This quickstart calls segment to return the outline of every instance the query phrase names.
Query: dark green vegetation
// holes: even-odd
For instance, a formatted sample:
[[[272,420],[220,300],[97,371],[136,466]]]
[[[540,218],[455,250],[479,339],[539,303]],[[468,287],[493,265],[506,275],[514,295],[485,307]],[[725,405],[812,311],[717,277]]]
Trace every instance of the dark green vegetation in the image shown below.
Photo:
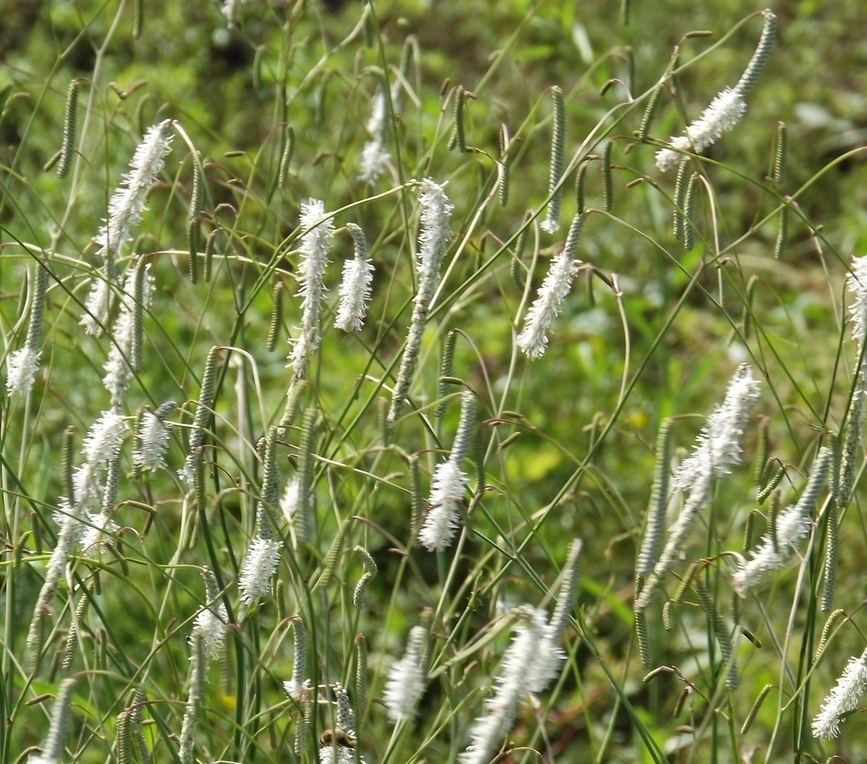
[[[738,126],[688,165],[698,186],[690,250],[672,235],[676,173],[657,170],[653,152],[685,127],[672,93],[678,89],[689,121],[744,72],[762,31],[761,4],[632,1],[628,25],[612,2],[375,4],[244,3],[231,29],[215,3],[145,3],[136,40],[134,2],[0,5],[0,360],[24,345],[35,263],[51,269],[41,340],[42,366],[29,397],[2,397],[0,427],[3,557],[2,760],[11,762],[45,738],[67,636],[98,569],[101,586],[81,623],[66,761],[97,762],[116,755],[117,720],[139,686],[148,700],[144,736],[157,761],[174,761],[186,701],[190,630],[204,598],[200,567],[214,567],[234,626],[211,670],[194,751],[199,761],[315,761],[312,734],[299,758],[292,748],[300,712],[280,687],[292,675],[290,616],[298,612],[307,624],[310,676],[323,685],[339,680],[356,694],[357,633],[369,646],[367,703],[358,709],[359,754],[374,762],[456,761],[509,643],[509,608],[526,602],[552,612],[569,542],[584,539],[581,570],[562,674],[503,736],[504,761],[713,761],[814,759],[862,755],[856,718],[831,745],[812,740],[809,721],[849,658],[863,652],[863,488],[842,513],[835,607],[846,611],[818,662],[826,526],[821,523],[790,564],[743,600],[732,593],[731,580],[756,492],[753,469],[761,415],[768,418],[769,454],[785,465],[782,506],[797,500],[817,452],[846,422],[857,354],[848,329],[844,281],[852,256],[866,253],[867,13],[859,0],[788,3],[777,9],[779,37]],[[156,291],[145,321],[144,362],[128,391],[123,414],[177,400],[167,471],[132,476],[132,431],[123,446],[114,546],[94,561],[74,556],[50,606],[37,665],[24,645],[57,529],[51,516],[67,493],[62,466],[62,431],[74,427],[75,449],[110,399],[100,383],[111,340],[85,336],[77,321],[100,263],[92,238],[145,130],[166,119],[177,120],[200,155],[205,180],[200,208],[193,200],[196,159],[178,134],[129,251],[150,256]],[[654,667],[670,666],[646,683],[633,628],[634,572],[654,471],[657,429],[674,415],[672,466],[685,456],[740,362],[749,362],[763,387],[744,434],[744,463],[714,485],[715,496],[647,612]],[[308,198],[322,199],[337,228],[354,221],[365,231],[376,270],[367,326],[355,336],[331,328],[342,261],[352,255],[352,238],[341,229],[332,241],[321,342],[291,422],[283,418],[291,379],[285,338],[298,336],[299,207]],[[281,525],[284,553],[276,593],[250,609],[240,607],[236,580],[253,532],[263,477],[259,439],[278,423],[280,485],[304,468],[301,425],[312,420],[313,540],[300,543]],[[417,287],[418,179],[441,182],[455,207],[441,286],[435,296],[410,398],[390,439],[383,427]],[[433,471],[451,450],[463,389],[475,391],[479,409],[461,542],[438,555],[413,544],[409,456],[418,454],[425,500]],[[583,200],[588,212],[576,256],[585,263],[549,332],[546,355],[530,362],[514,346],[524,316],[577,211],[573,177],[587,158]],[[391,659],[399,658],[414,625],[426,627],[429,681],[416,720],[394,728],[380,700]],[[174,476],[183,461],[208,351],[215,346],[241,348],[218,353],[215,416],[209,421],[203,506]],[[373,184],[358,180],[371,105],[385,75],[401,109],[383,128],[392,167]],[[540,233],[547,202],[554,84],[564,92],[566,173],[559,234]],[[62,145],[68,85],[78,78],[76,150],[65,178],[43,168]],[[714,626],[721,619],[734,644],[741,685],[729,691]],[[464,87],[464,152],[449,149],[456,85]],[[496,199],[502,124],[510,134],[508,202]],[[360,609],[351,596],[364,570],[358,544],[379,566]],[[266,350],[275,284],[285,294],[276,350]],[[440,385],[440,354],[450,330],[459,332],[449,382]],[[680,602],[670,605],[671,632],[662,628],[662,605],[697,560]],[[637,136],[653,87],[667,76],[645,141]],[[773,169],[779,121],[786,124],[788,152],[779,182]],[[197,283],[190,282],[189,217],[199,230]],[[607,210],[601,162],[607,140],[611,148],[611,206]],[[772,686],[748,732],[740,728],[766,684]],[[752,546],[766,529],[767,504],[755,516]],[[295,137],[292,159],[281,171],[289,124]],[[788,230],[779,258],[774,258],[783,208]],[[210,280],[204,279],[206,240],[214,236]],[[324,705],[312,729],[334,724]],[[716,615],[701,603],[709,591]]]

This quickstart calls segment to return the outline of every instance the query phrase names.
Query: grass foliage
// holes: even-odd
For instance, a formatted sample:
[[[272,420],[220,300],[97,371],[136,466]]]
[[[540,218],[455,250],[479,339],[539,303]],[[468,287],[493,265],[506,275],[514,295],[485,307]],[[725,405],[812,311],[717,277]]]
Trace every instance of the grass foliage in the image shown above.
[[[857,2],[841,2],[829,21],[807,2],[777,18],[748,3],[556,3],[176,3],[23,4],[0,29],[0,328],[4,391],[0,399],[0,608],[0,760],[7,762],[262,762],[811,761],[864,756],[852,711],[867,680],[862,629],[863,473],[863,307],[853,256],[865,249],[862,109],[863,69],[841,51],[865,17]],[[812,723],[845,667],[847,680],[823,706],[840,737],[817,740]],[[740,570],[760,550],[778,560],[748,582]],[[364,319],[340,300],[370,296]],[[109,297],[104,311],[92,300],[96,284]],[[340,286],[353,267],[356,289]]]

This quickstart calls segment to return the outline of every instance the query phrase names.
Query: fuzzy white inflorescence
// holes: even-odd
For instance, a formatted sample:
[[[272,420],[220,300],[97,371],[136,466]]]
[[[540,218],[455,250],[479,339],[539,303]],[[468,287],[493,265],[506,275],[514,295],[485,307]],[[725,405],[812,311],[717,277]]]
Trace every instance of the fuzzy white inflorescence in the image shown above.
[[[497,678],[495,695],[485,701],[486,715],[476,720],[470,733],[471,743],[467,750],[458,756],[461,764],[487,764],[512,726],[522,699],[529,692],[543,690],[550,680],[550,668],[558,658],[549,654],[550,640],[547,633],[549,628],[544,610],[525,605],[515,611],[522,617],[522,623],[516,627],[512,641],[505,655],[500,673]]]
[[[362,329],[367,310],[367,306],[370,299],[374,268],[366,254],[366,244],[363,233],[357,225],[349,223],[347,227],[352,235],[355,243],[355,256],[344,263],[342,280],[339,290],[340,299],[334,326],[346,332],[356,332]]]
[[[374,182],[382,175],[385,168],[391,157],[381,140],[374,139],[374,140],[366,142],[362,150],[360,162],[361,171],[358,179],[362,182]]]
[[[746,104],[740,91],[736,89],[725,88],[713,100],[698,119],[687,127],[686,136],[672,137],[669,142],[674,149],[662,149],[656,153],[656,162],[659,169],[665,171],[676,168],[686,158],[686,154],[692,147],[698,154],[719,139],[724,131],[732,130],[742,118],[746,110]]]
[[[197,635],[202,637],[206,652],[211,659],[217,657],[222,646],[226,631],[226,624],[228,620],[227,610],[223,603],[214,603],[209,606],[202,607],[195,618],[192,632],[190,636],[191,645]]]
[[[271,586],[271,581],[279,563],[281,543],[273,539],[257,536],[250,545],[241,572],[238,585],[241,592],[241,599],[243,603],[248,605],[269,594]]]
[[[449,459],[436,467],[432,481],[431,495],[428,503],[429,509],[425,522],[419,532],[419,540],[428,551],[441,551],[450,546],[460,523],[460,512],[463,505],[463,498],[467,482],[467,475],[461,471],[460,466],[467,453],[474,424],[476,407],[474,393],[466,390],[462,396],[461,415]]]
[[[284,516],[287,521],[292,522],[300,505],[301,495],[301,482],[298,476],[294,475],[287,481],[283,495],[280,501],[280,506]]]
[[[334,230],[332,219],[326,217],[324,202],[315,198],[301,204],[300,226],[303,232],[301,238],[300,250],[302,258],[298,268],[298,279],[300,286],[298,295],[302,297],[302,321],[301,334],[293,343],[290,361],[297,379],[306,378],[309,359],[320,343],[319,326],[322,309],[322,304],[326,294],[323,278],[328,261],[328,241]]]
[[[849,504],[858,464],[860,463],[864,423],[867,416],[867,355],[864,351],[865,328],[867,328],[867,256],[853,258],[851,271],[848,276],[847,286],[854,299],[849,307],[852,326],[852,337],[856,344],[857,359],[850,405],[842,438],[839,478],[838,507],[842,508]]]
[[[416,706],[425,688],[421,651],[425,633],[422,627],[416,626],[410,631],[406,652],[403,658],[392,665],[384,692],[384,700],[390,719],[395,722],[412,718],[415,714]]]
[[[442,551],[450,546],[460,524],[460,511],[463,505],[463,497],[467,482],[467,476],[460,468],[458,464],[450,460],[436,466],[432,482],[432,487],[429,503],[430,508],[419,534],[419,540],[428,551]]]
[[[172,120],[166,120],[149,129],[130,162],[130,168],[113,194],[108,207],[108,215],[95,239],[106,266],[106,272],[94,281],[86,301],[86,310],[80,322],[88,334],[99,334],[107,322],[109,303],[109,282],[113,277],[113,262],[127,243],[132,240],[131,229],[140,223],[146,206],[146,193],[164,166],[165,157],[170,148]]]
[[[751,367],[743,363],[738,369],[729,384],[723,403],[717,407],[708,419],[707,425],[700,432],[693,454],[683,461],[673,478],[672,485],[675,490],[690,492],[702,477],[720,477],[730,472],[729,468],[740,463],[742,450],[740,443],[752,403],[760,395],[760,382],[753,378]]]
[[[366,124],[367,130],[372,137],[371,141],[366,142],[363,148],[360,161],[361,171],[359,178],[360,182],[375,182],[383,173],[387,164],[391,157],[386,148],[385,144],[387,121],[387,105],[384,91],[381,85],[372,101],[371,115]],[[401,87],[399,81],[395,81],[390,89],[392,107],[395,115],[400,114],[400,99]]]
[[[422,181],[419,199],[421,222],[416,267],[419,277],[418,287],[414,298],[411,322],[387,418],[388,427],[394,427],[408,394],[420,348],[429,310],[439,279],[441,263],[446,251],[449,237],[449,220],[454,207],[446,195],[443,186],[428,178]]]
[[[867,649],[859,658],[850,658],[836,685],[823,702],[820,711],[812,722],[812,732],[814,737],[819,739],[828,740],[838,737],[840,733],[840,725],[843,716],[857,708],[861,698],[867,689]]]
[[[333,745],[323,746],[319,749],[319,758],[320,764],[354,764],[355,760],[355,753],[353,748],[347,746]]]
[[[48,735],[43,745],[41,753],[31,753],[28,758],[28,764],[58,764],[64,752],[67,724],[69,717],[69,708],[75,677],[66,679],[61,683],[51,715]]]
[[[676,168],[686,159],[686,152],[693,148],[698,153],[718,140],[724,131],[730,130],[739,122],[746,110],[745,96],[749,93],[762,69],[775,42],[777,26],[776,16],[768,9],[761,14],[764,18],[762,34],[756,50],[746,70],[734,88],[726,88],[718,94],[698,119],[687,127],[685,136],[672,137],[668,142],[672,148],[659,150],[656,154],[657,165],[662,172]]]
[[[419,250],[417,256],[416,268],[421,280],[429,279],[438,280],[440,266],[447,246],[449,234],[449,222],[454,206],[445,194],[444,187],[427,178],[422,181],[419,202],[421,213],[421,228],[419,236]],[[429,300],[432,295],[427,295]]]
[[[684,461],[672,479],[672,488],[690,494],[677,519],[670,528],[667,543],[635,602],[636,610],[644,610],[665,574],[670,570],[693,523],[710,497],[714,478],[727,474],[730,467],[741,462],[740,442],[752,402],[760,395],[760,383],[752,377],[750,365],[742,364],[730,381],[723,403],[716,408],[699,434],[693,454]]]
[[[212,571],[208,567],[203,567],[202,574],[205,585],[206,602],[199,610],[195,618],[193,627],[188,641],[191,647],[195,649],[197,641],[201,641],[206,658],[216,658],[222,646],[226,631],[226,625],[228,621],[228,613],[224,604],[218,601],[220,593],[217,581]]]
[[[830,448],[822,447],[818,453],[811,471],[810,477],[798,502],[794,505],[789,507],[776,518],[775,533],[766,533],[757,548],[751,552],[750,559],[742,564],[735,573],[732,580],[733,586],[738,593],[742,595],[758,584],[765,575],[784,566],[792,554],[794,547],[807,537],[811,528],[812,509],[826,480],[833,461],[833,453]]]
[[[118,455],[127,426],[124,417],[115,409],[103,412],[91,427],[84,439],[82,450],[86,457],[88,463],[94,468],[105,469]]]
[[[134,314],[137,308],[134,302],[136,267],[129,267],[126,273],[121,300],[121,307],[113,329],[113,341],[104,368],[106,372],[102,382],[112,397],[112,405],[119,408],[122,404],[132,371],[129,361],[132,354],[135,327]],[[141,311],[147,310],[150,306],[153,289],[153,280],[150,274],[150,264],[144,267]]]
[[[85,556],[91,558],[98,558],[106,547],[111,543],[112,538],[118,532],[119,527],[111,518],[110,514],[106,512],[89,514],[87,521],[82,523],[80,545]]]
[[[537,296],[526,315],[522,332],[518,336],[516,342],[521,351],[531,359],[537,359],[545,353],[548,343],[546,332],[560,311],[562,303],[571,288],[572,281],[580,263],[564,250],[553,259],[544,280],[538,291]]]
[[[141,217],[146,205],[146,193],[164,166],[165,157],[170,148],[172,120],[166,120],[149,128],[130,163],[130,171],[126,173],[111,199],[108,206],[109,218],[105,221],[95,241],[100,245],[100,252],[104,257],[108,253],[116,254],[132,239],[131,228],[141,222]]]
[[[847,278],[847,288],[854,298],[849,308],[852,321],[852,337],[857,343],[859,348],[863,347],[865,336],[867,332],[867,256],[852,258],[852,269]]]
[[[25,346],[10,354],[7,364],[7,372],[6,387],[9,395],[25,395],[32,389],[39,366],[41,351]]]
[[[137,433],[137,446],[133,452],[132,459],[134,466],[143,471],[153,471],[166,467],[165,456],[169,443],[169,432],[163,420],[153,412],[146,411],[142,414],[140,426]]]

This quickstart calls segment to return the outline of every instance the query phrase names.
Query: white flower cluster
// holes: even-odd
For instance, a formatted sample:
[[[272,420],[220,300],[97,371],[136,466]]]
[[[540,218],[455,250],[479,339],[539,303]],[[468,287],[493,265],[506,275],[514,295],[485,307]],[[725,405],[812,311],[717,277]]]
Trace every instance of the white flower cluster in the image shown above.
[[[836,685],[823,702],[819,713],[812,722],[812,733],[815,738],[829,740],[839,736],[842,717],[857,708],[861,698],[867,690],[867,649],[859,658],[850,658]]]
[[[741,364],[729,384],[723,403],[714,410],[698,437],[698,442],[693,454],[683,462],[672,480],[673,488],[690,494],[677,519],[670,528],[667,543],[651,571],[635,603],[636,610],[643,610],[647,606],[665,574],[671,569],[689,530],[701,510],[710,498],[713,479],[729,473],[729,467],[740,463],[741,455],[740,441],[752,401],[760,395],[760,383],[752,377],[750,365]]]
[[[442,551],[450,546],[457,530],[460,526],[460,512],[463,506],[463,499],[468,477],[453,460],[449,460],[436,466],[429,501],[429,510],[419,534],[419,540],[428,551]]]
[[[743,563],[735,573],[732,580],[735,590],[742,595],[758,584],[764,575],[784,566],[792,554],[793,550],[810,532],[813,506],[828,476],[829,471],[832,467],[833,453],[829,447],[823,447],[819,452],[814,463],[809,479],[799,500],[795,505],[789,507],[777,517],[775,533],[767,533],[763,536],[758,548],[751,552],[750,560]]]
[[[280,551],[282,544],[276,540],[259,535],[252,542],[248,548],[247,553],[241,572],[238,585],[241,592],[241,601],[248,606],[261,598],[270,594],[271,582],[280,560]]]
[[[365,237],[360,227],[353,223],[347,223],[346,227],[352,235],[355,244],[353,257],[344,263],[342,280],[339,290],[340,299],[334,324],[335,328],[348,332],[356,332],[362,329],[370,297],[374,268],[367,256]]]
[[[867,332],[867,256],[853,258],[851,271],[847,278],[847,287],[854,299],[849,308],[852,321],[852,337],[858,345],[859,349],[863,347],[865,336]]]
[[[419,199],[421,222],[416,267],[419,274],[419,281],[413,304],[412,317],[404,351],[387,418],[388,428],[394,427],[408,394],[421,344],[428,313],[440,275],[440,267],[447,248],[449,233],[449,220],[454,207],[444,192],[444,188],[428,178],[421,182],[421,193]]]
[[[137,306],[134,301],[136,273],[136,267],[131,267],[127,270],[121,298],[121,307],[113,329],[113,341],[104,368],[106,372],[102,382],[111,395],[113,406],[120,408],[133,370],[130,363],[133,350],[135,324],[134,315],[137,310],[146,311],[150,306],[153,289],[153,280],[150,274],[150,264],[144,266],[143,283],[141,294],[141,305]]]
[[[281,509],[286,520],[291,523],[296,514],[300,505],[301,495],[301,482],[297,475],[293,475],[287,482],[280,503]]]
[[[522,623],[516,627],[512,641],[505,655],[500,673],[497,678],[495,695],[485,701],[486,715],[476,720],[470,733],[471,745],[459,757],[460,764],[487,764],[512,726],[522,699],[529,693],[542,692],[556,675],[563,654],[556,644],[559,639],[547,622],[545,610],[525,605],[517,609],[517,613],[522,619]]]
[[[206,604],[201,607],[194,620],[193,628],[189,638],[189,643],[193,648],[197,637],[201,638],[205,650],[206,656],[212,659],[217,657],[222,646],[228,621],[228,613],[224,603],[218,602],[219,594],[217,582],[212,571],[206,567],[201,571],[205,582]]]
[[[114,259],[121,253],[121,249],[132,239],[131,228],[141,222],[146,205],[146,194],[164,165],[165,157],[170,148],[172,120],[166,120],[149,129],[130,162],[130,171],[126,174],[112,196],[108,208],[109,217],[103,224],[95,238],[105,265],[105,272],[94,281],[86,301],[86,309],[80,322],[88,334],[99,335],[108,318],[109,300],[109,284],[113,277]]]
[[[467,482],[467,475],[459,468],[468,450],[470,438],[475,417],[475,400],[473,394],[467,390],[462,397],[461,416],[450,456],[446,462],[437,465],[433,477],[428,513],[419,532],[419,540],[428,551],[443,551],[450,546],[460,524],[460,514]]]
[[[110,253],[114,255],[119,254],[122,247],[132,240],[131,228],[140,223],[146,204],[146,193],[164,166],[165,157],[170,148],[172,120],[165,120],[159,124],[152,126],[145,135],[142,142],[137,148],[130,163],[130,171],[125,174],[119,186],[115,191],[108,205],[109,218],[104,223],[95,239],[100,246],[100,253],[104,258]]]
[[[366,124],[366,129],[373,139],[365,143],[361,156],[361,172],[358,179],[362,182],[375,182],[383,173],[387,163],[392,159],[385,146],[388,111],[385,93],[381,85],[372,101],[371,115]],[[400,114],[400,105],[401,83],[397,79],[390,88],[391,105],[395,115]]]
[[[163,416],[159,415],[167,405],[163,404],[157,412],[143,411],[136,437],[137,445],[132,454],[132,460],[135,467],[142,471],[154,471],[166,467],[165,454],[168,448],[170,435]],[[166,414],[175,408],[173,402]]]
[[[543,356],[547,347],[547,331],[553,321],[559,313],[563,301],[571,289],[572,281],[580,263],[564,250],[553,259],[535,300],[525,316],[523,329],[517,338],[516,342],[521,351],[532,360]]]
[[[426,631],[421,627],[417,626],[411,629],[404,657],[392,665],[384,691],[384,701],[391,721],[407,720],[414,716],[417,703],[425,689],[425,677],[421,653]]]
[[[328,239],[332,236],[334,228],[332,219],[326,216],[324,201],[311,199],[301,204],[300,226],[302,230],[300,249],[302,256],[298,269],[298,279],[300,286],[298,295],[302,297],[302,324],[300,336],[294,341],[290,359],[296,379],[305,379],[310,358],[320,344],[319,325],[322,309],[322,304],[326,294],[323,278],[328,261]]]
[[[14,351],[9,357],[7,364],[8,369],[6,383],[8,395],[26,395],[31,389],[34,383],[36,374],[38,370],[41,351],[26,345]]]
[[[734,88],[726,88],[719,93],[698,119],[687,127],[686,135],[673,137],[669,139],[670,148],[660,150],[656,154],[656,162],[659,169],[664,172],[678,167],[686,158],[686,152],[692,149],[699,153],[719,139],[724,131],[732,130],[743,116],[746,110],[745,96],[749,93],[762,69],[775,42],[777,25],[775,15],[767,8],[762,14],[764,21],[762,34],[755,52],[744,73]]]
[[[677,168],[686,157],[686,153],[692,149],[698,154],[718,140],[724,132],[733,129],[745,114],[746,104],[741,93],[737,89],[724,88],[713,100],[698,119],[687,127],[685,136],[672,137],[669,141],[672,148],[659,150],[656,154],[656,162],[659,169],[664,172],[668,170]]]
[[[692,455],[683,461],[673,478],[672,485],[675,490],[690,492],[702,477],[721,477],[729,472],[729,467],[740,463],[742,450],[740,444],[751,403],[760,395],[760,383],[752,377],[752,371],[749,365],[741,364],[729,384],[723,403],[714,410],[698,437],[698,442]]]

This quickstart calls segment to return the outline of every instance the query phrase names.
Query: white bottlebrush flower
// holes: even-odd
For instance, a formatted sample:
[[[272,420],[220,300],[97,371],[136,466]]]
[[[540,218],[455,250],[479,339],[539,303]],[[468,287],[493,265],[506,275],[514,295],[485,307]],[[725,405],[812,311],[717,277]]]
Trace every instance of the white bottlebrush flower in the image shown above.
[[[361,171],[358,179],[362,182],[374,182],[384,173],[386,164],[390,161],[390,155],[385,147],[387,122],[387,104],[383,88],[381,85],[371,102],[371,115],[366,124],[366,128],[373,140],[366,142],[363,148],[360,161]],[[401,89],[399,81],[395,81],[390,90],[393,111],[396,116],[400,113],[400,97]]]
[[[450,546],[460,525],[460,513],[463,506],[463,498],[468,476],[460,468],[458,464],[449,460],[437,466],[434,473],[428,513],[419,532],[419,540],[428,551],[442,551]]]
[[[28,346],[24,346],[10,354],[7,364],[7,374],[6,385],[9,396],[17,395],[26,396],[32,388],[39,368],[39,362],[41,351],[33,349]]]
[[[823,702],[819,713],[812,722],[812,732],[814,737],[819,739],[828,740],[838,737],[840,730],[839,726],[845,715],[858,707],[860,699],[867,690],[867,649],[859,658],[850,658],[848,663],[834,688]]]
[[[444,187],[427,178],[422,181],[419,202],[421,213],[421,226],[416,267],[421,279],[427,278],[438,279],[442,258],[445,253],[449,235],[449,222],[454,206],[445,194]]]
[[[863,256],[852,259],[852,269],[847,278],[847,288],[854,298],[849,308],[852,321],[852,337],[858,344],[859,349],[863,347],[867,325],[867,256]]]
[[[250,545],[241,572],[238,585],[241,592],[241,599],[243,603],[248,605],[269,594],[271,589],[271,581],[279,563],[281,543],[273,539],[257,536]]]
[[[164,421],[153,412],[145,411],[142,415],[139,429],[137,433],[137,446],[132,455],[133,464],[142,471],[153,471],[167,467],[164,456],[168,448],[169,442],[169,432]]]
[[[196,616],[190,639],[191,645],[197,634],[203,638],[206,653],[212,658],[216,658],[222,646],[226,631],[226,624],[229,618],[224,603],[213,604],[209,607],[202,607]]]
[[[132,228],[140,223],[146,204],[146,194],[164,165],[165,157],[170,148],[172,120],[167,120],[151,127],[136,150],[130,163],[130,168],[113,194],[108,205],[108,219],[104,221],[95,239],[105,264],[103,273],[94,280],[85,304],[86,309],[80,321],[88,334],[99,335],[108,318],[109,304],[109,281],[114,278],[113,263],[124,247],[132,238]]]
[[[349,223],[347,227],[352,235],[355,243],[354,257],[344,263],[342,280],[339,290],[340,300],[334,326],[346,332],[362,330],[371,293],[371,286],[374,268],[367,256],[364,235],[359,226]]]
[[[412,718],[415,714],[416,706],[425,688],[425,676],[422,661],[421,650],[425,634],[424,628],[416,626],[410,631],[406,652],[403,658],[392,665],[385,687],[384,700],[390,719],[395,722]]]
[[[460,517],[467,480],[467,476],[460,468],[469,448],[476,415],[476,403],[474,394],[470,390],[463,392],[460,418],[449,458],[446,462],[437,466],[434,473],[430,498],[428,502],[429,512],[419,533],[420,542],[430,551],[442,551],[450,545],[456,532],[460,525]]]
[[[323,746],[319,749],[319,758],[320,764],[354,764],[355,760],[355,750],[350,747],[331,744],[333,745]]]
[[[291,523],[297,512],[300,505],[301,495],[301,481],[297,475],[293,475],[286,483],[285,489],[280,501],[280,507],[286,520]]]
[[[383,92],[380,86],[371,102],[371,115],[366,124],[366,128],[369,134],[375,139],[379,139],[382,135],[385,129],[386,123],[386,100]]]
[[[300,225],[302,232],[300,247],[302,258],[298,268],[298,279],[300,286],[298,295],[302,297],[302,324],[300,337],[294,341],[290,359],[296,378],[305,379],[310,357],[320,343],[319,325],[323,302],[326,292],[323,279],[328,260],[328,241],[334,230],[332,219],[327,218],[323,200],[311,199],[301,205]]]
[[[752,377],[751,366],[742,363],[729,383],[723,403],[716,407],[699,435],[693,454],[682,463],[671,481],[674,489],[690,494],[677,519],[669,529],[667,542],[635,602],[636,611],[646,608],[664,576],[670,569],[679,555],[688,533],[700,512],[710,499],[712,492],[713,480],[729,472],[729,467],[740,463],[741,453],[740,441],[752,401],[760,394],[760,383]]]
[[[562,303],[571,288],[572,281],[580,263],[564,250],[553,259],[544,280],[538,291],[537,296],[526,315],[522,332],[518,336],[516,342],[521,351],[531,359],[540,358],[544,353],[547,346],[546,332],[558,314]]]
[[[70,702],[75,681],[74,677],[63,680],[58,691],[55,703],[51,713],[49,731],[40,753],[31,753],[28,758],[28,764],[58,764],[64,752],[67,726],[70,714]]]
[[[6,387],[10,397],[16,395],[27,396],[32,389],[39,367],[39,362],[41,354],[40,341],[48,282],[48,272],[40,263],[36,263],[30,298],[28,328],[24,346],[14,352],[8,357]]]
[[[111,544],[114,536],[120,528],[111,518],[110,513],[102,512],[89,515],[87,521],[81,525],[83,532],[80,543],[85,557],[95,558],[99,557],[105,547]]]
[[[421,193],[419,198],[421,222],[416,267],[419,274],[419,282],[414,300],[410,327],[387,418],[388,428],[394,427],[409,391],[421,345],[431,301],[439,281],[440,267],[447,248],[449,236],[449,220],[454,207],[446,195],[443,187],[428,179],[421,181]]]
[[[121,300],[121,307],[113,328],[112,343],[104,368],[106,373],[103,379],[103,384],[112,397],[112,406],[121,407],[132,372],[129,361],[132,355],[135,325],[134,314],[136,307],[134,303],[136,268],[131,266],[126,272]],[[150,274],[150,265],[144,266],[141,310],[147,310],[150,306],[153,289],[153,280]]]
[[[461,764],[488,764],[512,726],[522,699],[528,694],[532,680],[540,664],[539,649],[544,643],[547,626],[545,611],[528,606],[523,606],[517,609],[523,620],[515,629],[512,641],[504,657],[500,673],[497,678],[495,694],[485,701],[486,715],[476,720],[470,732],[471,742],[467,750],[458,756]]]
[[[219,653],[225,636],[228,619],[228,612],[223,602],[219,601],[220,595],[217,581],[212,571],[208,567],[203,567],[202,574],[205,585],[206,602],[199,610],[195,618],[193,628],[189,638],[189,645],[195,649],[197,640],[201,640],[206,655],[210,658],[215,658]]]
[[[185,458],[183,466],[177,470],[178,479],[189,488],[193,487],[195,482],[195,460],[192,454],[188,454]]]
[[[165,157],[170,148],[172,120],[165,120],[159,124],[152,126],[145,135],[142,142],[137,148],[130,163],[130,168],[113,194],[108,207],[109,217],[104,223],[95,239],[100,247],[100,253],[105,257],[119,254],[122,248],[132,239],[131,228],[139,223],[146,204],[146,193],[164,166]]]
[[[85,304],[85,310],[79,323],[84,327],[87,334],[99,337],[108,321],[110,298],[108,282],[103,276],[97,276],[92,282]]]
[[[760,382],[752,377],[752,371],[749,365],[742,363],[729,383],[724,401],[713,412],[699,435],[693,454],[683,461],[673,478],[672,483],[674,489],[689,492],[701,476],[720,477],[729,473],[729,467],[741,463],[741,440],[751,404],[760,395]]]
[[[742,118],[746,110],[746,104],[740,91],[736,89],[725,88],[714,99],[698,119],[687,127],[686,136],[672,137],[669,142],[673,149],[662,149],[655,154],[658,168],[663,171],[676,168],[686,157],[685,152],[691,149],[698,153],[719,140],[723,132],[733,129]]]
[[[699,152],[719,139],[724,131],[730,130],[739,122],[746,110],[745,96],[749,93],[762,69],[775,42],[777,25],[775,14],[766,9],[762,14],[764,21],[762,34],[756,50],[746,70],[734,88],[726,88],[717,95],[698,120],[688,126],[686,136],[680,136],[670,139],[671,149],[664,149],[656,153],[657,166],[663,171],[676,168],[685,158],[685,154],[681,153],[692,148]]]
[[[120,450],[122,442],[127,426],[123,416],[115,410],[104,411],[91,427],[83,442],[83,451],[89,464],[94,468],[106,468],[110,462],[116,458]]]
[[[73,473],[72,479],[74,494],[73,500],[76,507],[85,508],[96,503],[99,497],[101,489],[99,482],[99,470],[93,465],[88,462],[84,462]]]
[[[361,169],[358,179],[364,183],[373,183],[384,173],[387,163],[391,160],[391,155],[386,149],[381,140],[374,139],[365,143],[361,155],[359,164]]]
[[[734,589],[742,595],[757,585],[766,574],[783,567],[791,556],[794,548],[807,537],[811,529],[812,509],[828,476],[833,458],[831,448],[823,447],[817,455],[807,483],[797,503],[789,507],[776,518],[776,534],[766,533],[757,548],[751,552],[750,559],[740,566],[734,575],[732,581]]]

